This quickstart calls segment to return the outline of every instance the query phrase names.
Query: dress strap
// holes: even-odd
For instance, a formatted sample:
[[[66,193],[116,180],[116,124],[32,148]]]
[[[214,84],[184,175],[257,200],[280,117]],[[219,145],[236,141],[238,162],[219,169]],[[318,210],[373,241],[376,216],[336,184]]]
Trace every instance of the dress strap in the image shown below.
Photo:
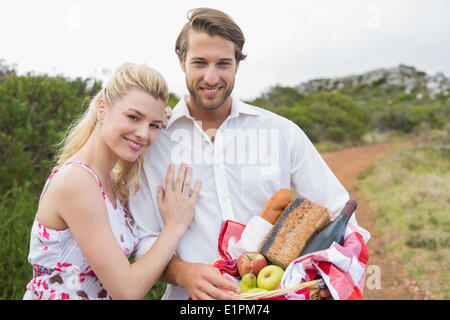
[[[63,164],[57,168],[52,172],[47,180],[40,197],[41,200],[43,198],[42,197],[47,188],[49,183],[56,173],[67,167],[74,166],[78,166],[84,168],[91,173],[96,180],[101,190],[104,200],[106,200],[106,194],[103,189],[100,179],[94,171],[94,170],[84,163],[80,161],[70,161],[72,162],[67,162]]]

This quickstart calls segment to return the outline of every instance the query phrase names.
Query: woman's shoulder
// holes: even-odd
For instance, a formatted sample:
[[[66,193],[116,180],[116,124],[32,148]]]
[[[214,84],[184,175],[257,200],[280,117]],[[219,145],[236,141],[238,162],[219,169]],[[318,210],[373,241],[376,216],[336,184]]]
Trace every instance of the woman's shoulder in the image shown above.
[[[36,216],[41,224],[52,229],[64,229],[68,227],[67,218],[71,216],[77,215],[81,212],[90,217],[96,212],[101,212],[104,205],[101,192],[96,180],[88,171],[80,167],[72,166],[68,167],[60,168],[52,173],[43,191]]]
[[[55,196],[64,201],[70,201],[77,200],[81,198],[97,198],[101,193],[99,183],[94,175],[85,168],[78,166],[68,166],[61,169],[51,177],[51,182],[46,193],[48,192],[50,196]]]

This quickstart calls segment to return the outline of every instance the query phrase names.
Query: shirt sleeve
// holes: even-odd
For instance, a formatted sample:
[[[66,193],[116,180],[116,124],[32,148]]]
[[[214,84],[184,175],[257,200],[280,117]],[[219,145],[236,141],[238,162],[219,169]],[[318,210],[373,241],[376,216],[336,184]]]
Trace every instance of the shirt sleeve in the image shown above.
[[[291,159],[291,184],[300,197],[304,198],[321,205],[327,208],[332,216],[337,215],[349,199],[349,194],[323,159],[312,143],[303,131],[296,124],[289,120],[290,124],[289,128],[288,137]]]
[[[141,175],[141,182],[139,190],[133,195],[132,191],[129,202],[130,211],[135,221],[139,234],[139,240],[136,249],[135,256],[136,260],[140,259],[152,246],[158,237],[161,230],[161,226],[158,217],[157,203],[155,204],[152,197],[144,168],[142,168]]]

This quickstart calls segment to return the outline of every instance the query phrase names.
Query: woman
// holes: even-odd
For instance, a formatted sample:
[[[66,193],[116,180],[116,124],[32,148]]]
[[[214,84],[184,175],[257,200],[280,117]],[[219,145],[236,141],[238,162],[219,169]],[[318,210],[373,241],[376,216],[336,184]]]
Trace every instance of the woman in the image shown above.
[[[93,99],[88,109],[70,130],[58,155],[57,167],[49,177],[41,195],[38,209],[31,233],[29,260],[33,267],[33,278],[28,284],[24,299],[141,299],[159,278],[173,255],[178,243],[192,220],[195,206],[200,188],[200,181],[196,180],[190,196],[191,169],[182,164],[173,187],[174,167],[170,164],[167,173],[165,190],[158,189],[158,205],[164,221],[164,227],[158,239],[146,255],[131,265],[128,260],[136,245],[138,234],[131,214],[126,210],[130,184],[136,192],[139,188],[139,173],[146,149],[155,141],[164,122],[165,107],[168,97],[167,83],[157,71],[142,65],[123,64],[115,73],[110,81]]]

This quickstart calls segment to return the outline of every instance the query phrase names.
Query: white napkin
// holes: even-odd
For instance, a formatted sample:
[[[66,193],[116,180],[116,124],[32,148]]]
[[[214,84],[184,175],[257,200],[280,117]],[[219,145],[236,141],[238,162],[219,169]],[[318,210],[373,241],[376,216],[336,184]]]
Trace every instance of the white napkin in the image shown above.
[[[243,254],[249,252],[254,252],[258,251],[258,247],[265,237],[270,231],[272,229],[273,225],[259,216],[255,216],[250,219],[242,233],[240,240],[236,243],[229,242],[228,251],[234,260],[238,258]]]

